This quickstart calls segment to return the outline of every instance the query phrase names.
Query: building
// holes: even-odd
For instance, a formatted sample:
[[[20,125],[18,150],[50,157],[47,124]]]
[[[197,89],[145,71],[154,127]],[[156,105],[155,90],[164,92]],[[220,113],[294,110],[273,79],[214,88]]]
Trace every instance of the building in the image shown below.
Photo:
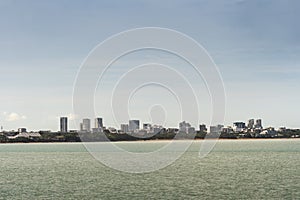
[[[147,132],[145,133],[153,133],[153,128],[151,124],[149,123],[144,123],[143,125],[143,129],[141,129]]]
[[[205,124],[201,124],[200,126],[199,124],[199,131],[202,132],[207,132],[207,128]]]
[[[216,126],[210,126],[210,131],[208,132],[213,133],[218,133],[219,131],[218,132],[218,127]]]
[[[222,130],[224,126],[222,125],[218,125],[216,126],[210,126],[210,133],[219,133],[217,134],[221,133]]]
[[[253,129],[254,127],[254,119],[249,119],[248,121],[247,128],[249,129]]]
[[[27,131],[27,129],[25,128],[18,128],[18,133],[26,133]]]
[[[229,134],[234,132],[233,128],[229,126],[222,128],[221,132],[224,133],[225,133]]]
[[[188,132],[188,128],[192,127],[191,126],[188,122],[184,121],[182,122],[180,122],[179,125],[179,132],[183,132],[187,133]]]
[[[257,119],[255,125],[254,124],[255,129],[263,129],[262,122],[262,120],[261,119]]]
[[[276,133],[275,129],[276,128],[271,127],[267,128],[261,131],[260,133],[255,135],[257,137],[276,137],[277,135],[277,131]]]
[[[218,132],[219,131],[221,131],[224,127],[224,125],[219,125],[221,124],[217,125]]]
[[[128,133],[129,131],[129,125],[127,124],[121,124],[121,131],[124,133]]]
[[[188,134],[192,134],[196,133],[196,131],[194,127],[189,127],[188,129],[187,127],[187,132]]]
[[[101,128],[92,128],[92,133],[99,133],[103,132],[103,129]]]
[[[144,123],[143,125],[143,129],[146,130],[151,130],[152,126],[150,123]]]
[[[140,129],[140,124],[139,120],[129,120],[129,132],[134,132]]]
[[[85,118],[84,120],[83,118],[82,127],[82,131],[90,132],[91,130],[91,123],[90,119]]]
[[[243,122],[234,122],[233,124],[233,128],[234,132],[241,132],[245,130],[246,128],[246,124]]]
[[[190,125],[190,123],[184,121],[180,123],[179,124],[179,132],[183,132],[188,134],[189,133],[193,133],[195,132],[195,128]]]
[[[95,126],[93,127],[100,129],[100,128],[103,129],[103,119],[101,118],[96,118],[95,121]]]
[[[23,132],[21,133],[20,133],[16,135],[12,136],[8,136],[8,139],[25,138],[32,139],[36,139],[41,137],[40,133],[34,132],[26,133],[28,132]]]
[[[60,132],[65,132],[63,133],[68,132],[68,118],[66,117],[61,117],[60,120]]]
[[[163,126],[159,125],[153,125],[151,129],[153,129],[149,132],[156,134],[160,133],[163,128]]]
[[[83,123],[80,123],[80,131],[83,131]]]
[[[278,132],[285,132],[287,130],[286,127],[280,127],[278,130]]]

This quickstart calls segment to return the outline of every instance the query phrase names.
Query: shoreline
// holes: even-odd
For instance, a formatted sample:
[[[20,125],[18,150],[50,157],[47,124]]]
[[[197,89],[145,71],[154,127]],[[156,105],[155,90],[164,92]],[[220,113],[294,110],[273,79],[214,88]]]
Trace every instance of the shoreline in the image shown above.
[[[189,141],[194,142],[194,141],[198,142],[208,140],[206,141],[211,141],[215,140],[220,141],[258,141],[277,140],[300,140],[300,138],[239,138],[235,139],[229,138],[222,138],[212,139],[210,138],[206,139],[202,139],[196,138],[198,139],[190,139],[192,140],[186,139],[178,139],[174,140],[170,139],[156,139],[150,140],[152,139],[146,140],[137,140],[131,141],[133,140],[123,141],[90,141],[86,142],[78,141],[73,142],[71,141],[63,141],[57,142],[59,141],[47,142],[39,142],[41,141],[35,142],[34,141],[28,142],[1,142],[0,145],[5,144],[66,144],[66,143],[70,144],[97,143],[110,143],[108,142],[117,143],[129,143],[148,142],[168,142],[173,141],[180,142]]]

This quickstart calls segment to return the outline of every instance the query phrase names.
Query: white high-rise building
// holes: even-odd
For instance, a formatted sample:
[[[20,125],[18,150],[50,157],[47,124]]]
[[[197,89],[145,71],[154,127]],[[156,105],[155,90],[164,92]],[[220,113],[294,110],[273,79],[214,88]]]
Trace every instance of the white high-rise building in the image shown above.
[[[83,118],[82,127],[82,131],[85,131],[90,132],[91,130],[91,123],[90,119],[86,119],[88,118],[84,119]]]
[[[121,131],[124,133],[128,133],[129,131],[129,125],[127,124],[121,124]]]
[[[134,132],[140,129],[140,124],[139,120],[129,120],[129,130],[130,132]]]

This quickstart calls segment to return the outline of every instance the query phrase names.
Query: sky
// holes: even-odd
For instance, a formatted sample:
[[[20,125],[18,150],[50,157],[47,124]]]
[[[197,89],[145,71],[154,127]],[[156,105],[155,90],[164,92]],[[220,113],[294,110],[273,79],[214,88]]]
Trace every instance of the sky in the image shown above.
[[[246,121],[251,118],[262,118],[264,126],[300,128],[299,112],[300,92],[300,28],[298,23],[300,2],[296,0],[223,0],[216,1],[204,0],[140,1],[136,0],[120,1],[92,1],[76,0],[72,1],[60,0],[47,1],[29,0],[24,1],[0,0],[0,84],[1,97],[0,110],[0,124],[6,130],[15,130],[20,127],[26,127],[30,130],[59,130],[58,116],[68,116],[70,120],[70,128],[74,129],[79,126],[73,120],[77,116],[73,114],[72,97],[74,83],[81,64],[94,47],[112,35],[130,29],[144,27],[161,27],[175,30],[190,36],[205,48],[218,67],[224,83],[226,98],[226,112],[224,125],[232,125],[232,121]],[[106,79],[111,81],[103,82],[103,91],[97,90],[103,96],[107,94],[122,74],[120,67],[131,66],[139,59],[145,63],[150,56],[152,60],[168,60],[169,56],[155,52],[144,51],[120,60],[115,66],[115,70],[107,75]],[[132,118],[138,118],[145,122],[152,121],[148,114],[149,103],[158,104],[168,104],[170,96],[161,96],[158,101],[153,101],[157,98],[148,98],[147,105],[140,104],[150,94],[157,96],[162,92],[147,88],[136,93],[137,97],[130,106]],[[193,85],[199,87],[200,95],[201,122],[209,124],[211,115],[209,96],[205,90],[203,80],[190,78]],[[110,110],[103,106],[108,99],[97,100],[97,113],[104,118],[105,126],[116,126]],[[164,122],[168,126],[178,127],[178,113],[166,115],[160,107],[152,111],[165,116]],[[167,62],[177,69],[190,67],[173,60]],[[127,119],[123,118],[119,123],[125,123]],[[175,104],[168,109],[176,110]]]

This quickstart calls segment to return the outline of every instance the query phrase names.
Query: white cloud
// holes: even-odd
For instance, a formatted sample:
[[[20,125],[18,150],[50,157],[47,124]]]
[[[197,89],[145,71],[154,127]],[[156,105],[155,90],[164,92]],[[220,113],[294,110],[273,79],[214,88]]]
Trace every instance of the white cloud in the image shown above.
[[[78,115],[76,115],[72,113],[68,114],[67,116],[69,120],[74,120],[78,118]]]
[[[5,112],[6,113],[2,113],[5,115],[5,120],[9,122],[21,120],[23,120],[27,118],[25,115],[21,115],[13,112],[9,114]]]

